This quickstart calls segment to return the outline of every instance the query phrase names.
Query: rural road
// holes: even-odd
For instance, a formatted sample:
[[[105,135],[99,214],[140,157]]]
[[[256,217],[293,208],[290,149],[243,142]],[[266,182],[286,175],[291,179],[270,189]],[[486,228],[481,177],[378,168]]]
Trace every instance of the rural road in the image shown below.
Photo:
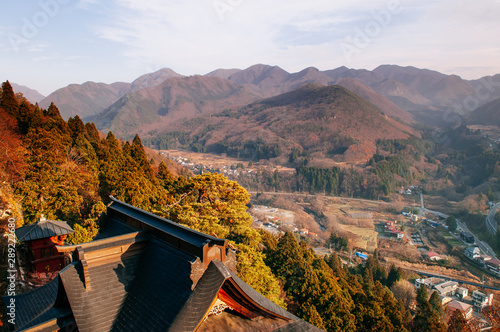
[[[491,247],[486,243],[482,241],[478,238],[471,232],[469,230],[465,224],[465,223],[462,222],[458,220],[457,221],[458,228],[462,229],[463,231],[468,232],[474,236],[475,241],[475,245],[479,247],[481,251],[494,258],[497,258],[495,253]]]
[[[497,204],[493,206],[488,215],[486,219],[487,227],[490,232],[495,236],[498,229],[498,225],[496,220],[495,219],[495,215],[500,209],[500,203],[497,203]]]

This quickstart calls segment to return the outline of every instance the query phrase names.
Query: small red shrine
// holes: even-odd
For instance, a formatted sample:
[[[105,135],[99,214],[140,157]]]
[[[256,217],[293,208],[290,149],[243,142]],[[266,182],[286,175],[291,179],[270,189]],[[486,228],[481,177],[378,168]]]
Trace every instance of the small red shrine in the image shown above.
[[[31,269],[34,272],[52,272],[61,270],[64,266],[64,255],[59,253],[56,249],[55,245],[63,245],[67,235],[74,232],[72,228],[64,221],[46,220],[43,216],[38,222],[16,229],[16,236],[19,242],[24,242],[27,246],[29,250]]]

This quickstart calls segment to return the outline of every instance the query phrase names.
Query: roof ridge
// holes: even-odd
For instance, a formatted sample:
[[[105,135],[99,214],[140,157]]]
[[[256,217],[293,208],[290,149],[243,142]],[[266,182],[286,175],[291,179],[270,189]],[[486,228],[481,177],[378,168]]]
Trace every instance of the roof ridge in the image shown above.
[[[160,216],[145,210],[141,209],[129,204],[119,200],[110,195],[109,197],[112,201],[114,203],[124,206],[142,214],[145,214],[153,218],[166,223],[167,224],[187,231],[198,236],[206,238],[218,242],[226,240],[224,239],[218,238],[204,233],[193,229],[186,226]],[[112,204],[109,204],[107,208],[112,207]]]
[[[35,225],[36,227],[36,223],[32,223],[32,224],[27,225],[17,229],[21,229],[25,227],[30,227],[28,231],[24,234],[23,235],[20,239],[19,237],[18,240],[20,243],[22,240],[23,239],[29,234],[33,231],[34,227]]]

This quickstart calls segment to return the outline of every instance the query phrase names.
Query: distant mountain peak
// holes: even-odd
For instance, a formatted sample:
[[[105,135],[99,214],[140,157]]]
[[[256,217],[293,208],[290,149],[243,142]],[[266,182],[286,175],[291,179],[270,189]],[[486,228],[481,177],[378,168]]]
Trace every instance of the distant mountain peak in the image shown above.
[[[32,103],[37,103],[44,99],[46,97],[39,93],[38,91],[22,85],[14,84],[16,83],[11,83],[12,89],[13,87],[14,92],[18,92],[22,93],[25,98]]]
[[[212,71],[207,74],[203,75],[205,76],[210,77],[217,77],[227,79],[232,75],[242,70],[240,69],[217,69],[213,71]]]
[[[184,75],[179,74],[169,68],[163,68],[154,72],[142,75],[132,82],[131,86],[131,90],[133,91],[158,85],[170,78],[184,77]]]

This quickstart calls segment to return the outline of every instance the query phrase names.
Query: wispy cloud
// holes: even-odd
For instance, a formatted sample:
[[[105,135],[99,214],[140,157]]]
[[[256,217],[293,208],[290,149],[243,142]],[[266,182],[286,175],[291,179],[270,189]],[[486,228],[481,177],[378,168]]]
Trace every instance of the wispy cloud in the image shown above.
[[[338,46],[344,38],[365,26],[378,13],[385,11],[394,1],[385,0],[369,1],[328,1],[318,0],[313,3],[295,0],[266,2],[262,0],[242,1],[226,12],[222,22],[214,6],[217,1],[207,0],[203,1],[117,0],[107,23],[96,26],[93,30],[98,37],[124,45],[123,55],[142,62],[160,64],[188,73],[193,73],[218,67],[232,67],[261,62],[276,64],[295,69],[308,65],[326,64],[330,67],[346,63]],[[465,0],[450,1],[423,0],[419,2],[408,0],[401,0],[399,4],[403,11],[373,42],[371,46],[359,55],[351,65],[356,66],[368,65],[380,45],[394,58],[398,54],[402,59],[406,55],[412,59],[419,53],[431,54],[444,45],[450,44],[456,47],[453,41],[464,37],[452,36],[448,25],[466,18],[469,6]],[[468,19],[471,23],[484,28],[483,20],[489,20],[489,25],[498,26],[492,18],[491,8],[486,6],[487,0],[479,0],[480,5],[475,5],[478,18]],[[379,54],[374,60],[380,63],[381,59]],[[450,14],[449,8],[454,8]],[[232,2],[221,1],[227,4]]]
[[[500,30],[500,0],[394,0],[317,0],[313,1],[293,0],[114,0],[110,1],[80,0],[68,2],[60,11],[29,43],[20,45],[21,50],[17,55],[10,51],[11,45],[6,37],[7,32],[22,33],[23,16],[11,17],[0,11],[0,58],[8,59],[9,66],[0,69],[6,75],[28,81],[27,74],[20,74],[15,68],[33,66],[22,72],[39,73],[50,69],[52,79],[57,80],[55,73],[64,83],[79,80],[101,80],[111,82],[117,79],[128,80],[146,72],[168,67],[186,75],[205,73],[218,68],[243,68],[258,63],[278,65],[289,71],[297,71],[309,66],[328,69],[344,65],[356,68],[370,69],[385,63],[425,67],[451,73],[461,74],[468,79],[500,71],[500,40],[497,35]],[[391,4],[399,4],[401,11],[390,17],[390,22],[370,38],[370,42],[356,53],[348,64],[340,46],[346,38],[353,37],[376,20],[376,15],[387,10]],[[8,7],[26,13],[28,19],[43,9],[36,3],[29,6],[24,2],[8,2]],[[82,58],[67,58],[77,54]]]

